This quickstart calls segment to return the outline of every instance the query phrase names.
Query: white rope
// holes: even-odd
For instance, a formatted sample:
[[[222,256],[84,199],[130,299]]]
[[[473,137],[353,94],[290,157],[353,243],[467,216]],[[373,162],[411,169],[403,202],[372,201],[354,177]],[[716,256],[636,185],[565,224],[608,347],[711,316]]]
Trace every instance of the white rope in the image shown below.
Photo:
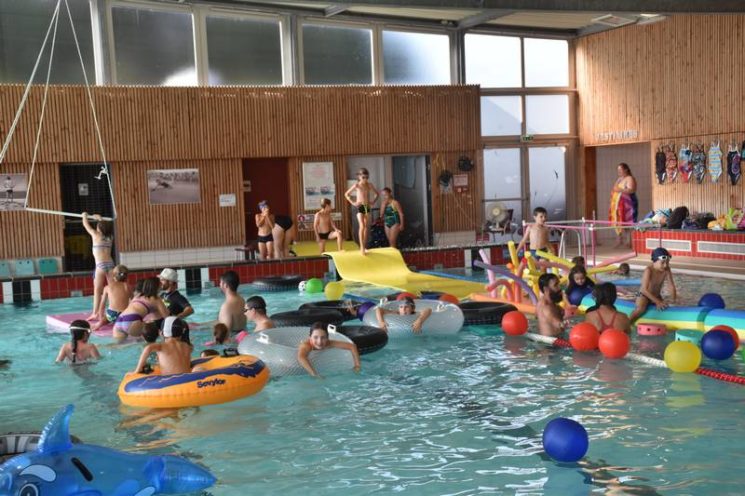
[[[45,48],[53,25],[58,16],[61,0],[58,0],[54,13],[49,25],[43,42],[30,77],[25,89],[7,136],[2,148],[0,151],[0,164],[2,164],[13,136],[24,107],[27,101],[28,95]]]
[[[638,362],[662,368],[667,368],[667,364],[663,360],[635,353],[626,353],[625,358]],[[545,344],[552,345],[554,344],[557,338],[545,336],[533,333],[526,333],[525,335],[528,339]]]
[[[91,109],[98,143],[103,162],[103,166],[106,172],[106,178],[110,194],[112,205],[112,216],[115,220],[117,216],[113,190],[111,182],[109,168],[102,140],[100,128],[98,121],[92,94],[87,76],[85,65],[76,33],[72,17],[67,0],[64,1],[70,23],[71,28],[83,74],[88,98]]]
[[[54,27],[50,51],[46,78],[44,88],[44,92],[37,131],[34,146],[26,194],[24,202],[24,208],[28,208],[28,202],[31,195],[31,187],[33,183],[33,178],[40,140],[41,132],[45,115],[45,111],[48,95],[49,83],[55,50],[57,30],[58,26],[59,10],[57,9],[54,16]]]

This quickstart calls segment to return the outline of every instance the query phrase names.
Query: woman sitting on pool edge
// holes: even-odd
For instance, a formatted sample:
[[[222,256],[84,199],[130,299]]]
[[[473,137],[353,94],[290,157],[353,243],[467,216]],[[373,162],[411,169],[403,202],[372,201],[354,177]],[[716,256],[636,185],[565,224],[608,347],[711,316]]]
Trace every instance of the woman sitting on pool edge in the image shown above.
[[[299,363],[312,377],[321,377],[317,372],[308,358],[311,351],[321,351],[326,349],[335,348],[349,350],[353,357],[354,363],[354,372],[360,372],[360,362],[358,350],[355,344],[341,341],[330,340],[327,324],[320,322],[315,322],[310,326],[309,338],[301,343],[298,350],[297,357]]]
[[[592,292],[593,297],[595,300],[595,305],[589,308],[586,313],[585,321],[594,325],[601,333],[609,329],[618,329],[630,335],[631,324],[628,316],[616,310],[614,304],[617,298],[617,291],[614,284],[606,282],[595,286]]]
[[[388,327],[384,317],[385,314],[412,315],[417,314],[414,300],[410,297],[407,296],[399,302],[398,312],[387,310],[379,306],[376,309],[376,315],[379,327],[386,332],[388,332]],[[412,331],[416,334],[421,333],[423,324],[431,314],[432,310],[429,308],[425,308],[414,321],[412,325]]]

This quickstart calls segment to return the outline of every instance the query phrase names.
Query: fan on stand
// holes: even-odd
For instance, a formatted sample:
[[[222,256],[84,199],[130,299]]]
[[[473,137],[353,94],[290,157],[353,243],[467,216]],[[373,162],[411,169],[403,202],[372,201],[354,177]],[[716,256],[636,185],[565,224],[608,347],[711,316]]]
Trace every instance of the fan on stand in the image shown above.
[[[513,216],[514,210],[506,208],[506,206],[499,202],[493,202],[486,205],[486,210],[487,216],[485,229],[490,235],[494,235],[498,234],[503,235],[510,235],[514,236],[517,229],[513,222]]]

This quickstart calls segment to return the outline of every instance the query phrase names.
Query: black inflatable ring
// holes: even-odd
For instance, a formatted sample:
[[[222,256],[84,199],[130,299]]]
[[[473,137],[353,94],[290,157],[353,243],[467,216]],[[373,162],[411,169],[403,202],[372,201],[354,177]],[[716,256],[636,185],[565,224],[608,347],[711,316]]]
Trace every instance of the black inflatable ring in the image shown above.
[[[293,311],[283,312],[271,315],[270,318],[276,327],[298,327],[309,326],[316,322],[321,322],[334,325],[340,327],[345,320],[341,313],[335,310],[316,308],[305,308]]]
[[[417,299],[433,300],[437,300],[443,295],[447,293],[436,291],[422,291],[420,295]],[[386,300],[391,301],[395,301],[402,292],[394,293],[385,296]]]
[[[304,279],[300,276],[294,275],[288,275],[284,276],[276,276],[257,278],[251,284],[257,289],[264,291],[284,291],[297,288],[299,284]]]
[[[510,311],[516,310],[515,306],[506,303],[488,302],[464,302],[459,305],[464,315],[464,325],[500,325],[504,314]]]
[[[372,353],[381,349],[388,343],[388,336],[386,332],[378,328],[369,326],[343,326],[337,328],[337,332],[343,334],[354,342],[358,349],[360,355]]]
[[[345,322],[346,321],[357,319],[357,309],[361,306],[361,302],[359,302],[348,300],[329,300],[325,301],[321,301],[305,303],[300,306],[298,310],[309,308],[329,310],[334,310],[340,313]],[[351,314],[349,307],[351,303]]]

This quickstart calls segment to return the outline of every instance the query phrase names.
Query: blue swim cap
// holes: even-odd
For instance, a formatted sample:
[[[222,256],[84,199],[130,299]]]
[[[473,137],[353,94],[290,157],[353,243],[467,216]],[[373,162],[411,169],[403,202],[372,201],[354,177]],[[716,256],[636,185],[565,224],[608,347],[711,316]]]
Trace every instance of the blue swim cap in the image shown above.
[[[656,262],[660,257],[666,257],[670,260],[672,258],[670,253],[669,252],[669,251],[662,247],[657,247],[659,248],[654,249],[651,255],[652,262]]]

